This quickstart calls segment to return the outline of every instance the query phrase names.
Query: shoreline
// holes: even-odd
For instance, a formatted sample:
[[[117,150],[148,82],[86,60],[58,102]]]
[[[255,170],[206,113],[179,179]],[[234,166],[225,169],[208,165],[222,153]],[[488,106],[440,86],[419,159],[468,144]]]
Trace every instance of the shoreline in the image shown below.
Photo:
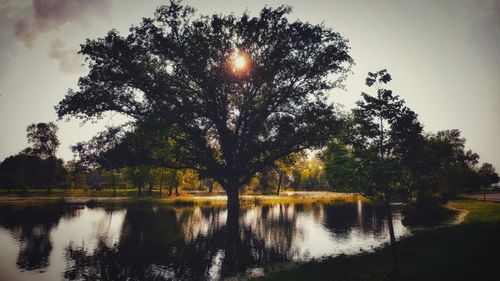
[[[463,216],[457,223],[417,230],[411,235],[398,240],[398,248],[401,272],[396,280],[495,280],[496,272],[489,268],[494,268],[495,263],[500,257],[500,242],[497,238],[500,233],[500,204],[493,202],[489,202],[466,199],[458,199],[447,202],[446,207],[460,212]],[[322,260],[291,264],[286,264],[267,269],[263,276],[249,279],[256,280],[348,280],[352,281],[385,280],[395,280],[390,271],[391,267],[391,256],[390,247],[386,245],[373,251],[350,256],[327,257]],[[452,252],[453,258],[449,259]],[[457,267],[457,263],[463,266]],[[479,256],[480,251],[484,253]]]
[[[189,206],[225,206],[228,198],[224,195],[184,195],[175,197],[160,197],[148,195],[143,197],[131,196],[74,196],[56,195],[54,194],[41,196],[35,195],[22,196],[10,195],[8,196],[0,195],[0,204],[33,204],[56,203],[63,203],[71,205],[85,205],[90,204],[95,205],[116,203],[121,204],[147,202],[159,204]],[[265,204],[322,204],[348,202],[369,201],[369,199],[358,194],[350,193],[322,192],[284,192],[278,196],[276,195],[245,194],[240,196],[240,202],[241,206]]]

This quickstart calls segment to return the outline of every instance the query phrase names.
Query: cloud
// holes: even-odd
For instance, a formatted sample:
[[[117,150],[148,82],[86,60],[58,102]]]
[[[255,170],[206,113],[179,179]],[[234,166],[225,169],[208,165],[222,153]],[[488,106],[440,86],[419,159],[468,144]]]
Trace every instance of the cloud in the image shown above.
[[[112,5],[111,0],[33,0],[29,8],[31,13],[18,13],[19,17],[14,24],[14,36],[21,41],[28,47],[33,47],[36,38],[40,34],[54,30],[67,23],[74,23],[86,26],[92,17],[108,17]]]
[[[101,18],[105,18],[109,16],[112,4],[110,0],[32,0],[22,1],[0,0],[0,79],[6,73],[13,60],[14,55],[17,50],[15,43],[20,42],[29,48],[33,48],[36,40],[38,36],[44,33],[56,30],[66,24],[75,24],[84,26],[97,17]],[[66,73],[75,73],[81,71],[81,63],[84,60],[73,50],[68,50],[60,40],[55,40],[50,47],[49,52],[50,57],[58,60],[60,70]]]
[[[61,40],[57,39],[51,43],[50,48],[48,53],[49,57],[57,60],[59,64],[59,70],[65,73],[69,74],[78,73],[83,70],[83,57],[77,53],[77,49],[68,49],[64,43]]]
[[[14,26],[18,19],[22,16],[29,14],[29,9],[14,6],[10,5],[8,1],[0,0],[0,77],[8,71],[7,67],[10,63],[16,50],[14,47],[14,42],[13,38],[14,32]]]

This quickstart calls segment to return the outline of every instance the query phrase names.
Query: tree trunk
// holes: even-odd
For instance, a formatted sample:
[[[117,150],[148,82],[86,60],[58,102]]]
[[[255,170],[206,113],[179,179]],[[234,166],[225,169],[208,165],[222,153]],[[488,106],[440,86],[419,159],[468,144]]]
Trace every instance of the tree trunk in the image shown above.
[[[230,210],[232,208],[239,209],[240,206],[239,201],[239,188],[236,186],[232,186],[228,188],[226,188],[226,192],[228,201],[227,204],[228,210]]]
[[[142,197],[142,185],[139,185],[138,188],[138,196],[141,197]]]
[[[283,177],[284,177],[282,173],[279,173],[279,177],[277,189],[277,196],[279,196],[282,183]]]
[[[392,217],[392,212],[389,200],[386,197],[385,201],[389,231],[390,236],[391,248],[393,259],[393,267],[392,272],[395,277],[398,273],[398,262],[397,247]]]
[[[167,196],[171,197],[173,192],[174,185],[176,185],[176,183],[177,171],[174,171],[172,176],[171,183],[169,189],[169,195]]]
[[[210,178],[208,181],[208,193],[212,193],[213,191],[213,182]]]
[[[115,178],[115,174],[113,169],[112,174],[112,181],[113,193],[113,197],[116,197],[116,189]]]
[[[224,240],[224,248],[225,252],[223,264],[225,265],[221,268],[221,277],[225,277],[234,276],[238,271],[239,265],[239,261],[241,258],[241,241],[239,229],[239,203],[237,198],[238,194],[237,189],[235,189],[237,192],[226,190],[228,197],[228,211],[226,222],[226,236]],[[229,205],[230,201],[232,205]]]
[[[239,230],[239,213],[240,209],[239,198],[239,188],[236,186],[230,186],[229,188],[225,188],[227,195],[228,201],[227,208],[228,210],[226,222],[225,257],[226,266],[224,266],[224,270],[222,272],[222,276],[233,276],[237,269],[240,257],[239,250],[240,239]]]
[[[53,180],[55,171],[55,165],[54,161],[56,161],[51,157],[50,157],[45,161],[50,161],[50,170],[49,177],[47,183],[47,194],[50,194],[52,189]]]
[[[161,200],[162,196],[162,192],[163,186],[165,179],[165,177],[163,173],[162,172],[161,180],[160,178],[159,194],[159,197]]]

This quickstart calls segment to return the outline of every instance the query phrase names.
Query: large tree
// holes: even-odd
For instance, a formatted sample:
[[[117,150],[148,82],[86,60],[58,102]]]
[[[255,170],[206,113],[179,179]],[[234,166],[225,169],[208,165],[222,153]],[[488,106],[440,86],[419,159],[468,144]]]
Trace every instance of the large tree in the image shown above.
[[[108,112],[124,114],[132,119],[127,136],[148,132],[143,140],[148,144],[137,148],[140,161],[153,162],[165,167],[195,169],[202,177],[207,176],[218,181],[228,194],[228,206],[239,207],[238,192],[257,173],[290,153],[324,145],[334,135],[338,125],[333,106],[326,101],[326,93],[341,82],[350,68],[352,60],[348,53],[347,40],[329,28],[300,21],[291,22],[285,17],[290,11],[290,7],[264,8],[256,18],[245,13],[240,17],[219,15],[195,17],[193,9],[173,0],[169,5],[159,7],[153,18],[145,18],[140,25],[131,28],[128,36],[123,36],[113,29],[103,38],[87,41],[82,47],[80,53],[86,56],[90,71],[87,76],[80,78],[77,90],[70,90],[67,95],[56,107],[59,118],[74,117],[86,120],[100,119]]]

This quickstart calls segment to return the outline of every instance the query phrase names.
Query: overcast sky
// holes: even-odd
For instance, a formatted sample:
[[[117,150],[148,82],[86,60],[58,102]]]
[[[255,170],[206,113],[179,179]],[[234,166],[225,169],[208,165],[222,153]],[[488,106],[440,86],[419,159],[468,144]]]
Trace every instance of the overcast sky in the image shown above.
[[[404,0],[360,1],[351,0],[261,1],[219,0],[213,1],[193,0],[183,2],[194,7],[199,14],[232,13],[238,15],[247,10],[255,16],[263,6],[291,5],[294,9],[289,18],[324,24],[350,40],[351,54],[356,64],[346,83],[346,91],[334,90],[331,95],[333,101],[344,104],[347,109],[352,108],[361,91],[367,91],[363,81],[367,72],[387,68],[393,77],[390,87],[407,102],[410,108],[417,112],[427,131],[459,128],[467,140],[467,146],[481,155],[481,162],[491,162],[500,170],[500,62],[500,0],[430,0],[408,1]],[[27,146],[25,129],[29,123],[56,121],[54,107],[64,96],[69,88],[75,88],[78,78],[86,73],[82,57],[75,53],[84,39],[104,36],[113,27],[125,35],[130,25],[139,23],[141,17],[151,17],[156,7],[168,1],[98,0],[0,0],[0,131],[0,161],[10,155],[15,154]],[[120,124],[118,117],[82,126],[76,121],[58,121],[61,146],[58,155],[67,160],[73,158],[69,146],[83,140],[87,140],[106,125]]]

